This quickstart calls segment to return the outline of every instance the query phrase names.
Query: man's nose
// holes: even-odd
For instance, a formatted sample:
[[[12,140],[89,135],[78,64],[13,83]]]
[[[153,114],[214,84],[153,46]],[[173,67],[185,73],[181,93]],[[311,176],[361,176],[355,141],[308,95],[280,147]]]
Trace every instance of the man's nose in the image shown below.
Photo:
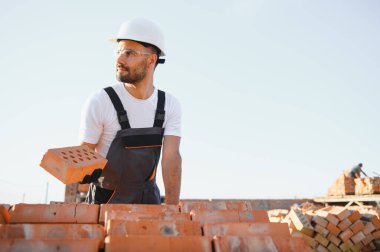
[[[122,64],[122,65],[126,64],[128,60],[126,56],[124,54],[120,54],[116,56],[116,60],[118,64]]]

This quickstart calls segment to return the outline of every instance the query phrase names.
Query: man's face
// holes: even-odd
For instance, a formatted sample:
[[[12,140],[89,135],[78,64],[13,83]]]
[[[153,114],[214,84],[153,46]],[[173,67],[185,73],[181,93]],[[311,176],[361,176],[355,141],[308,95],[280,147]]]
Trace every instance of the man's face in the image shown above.
[[[136,84],[144,79],[147,73],[148,65],[148,57],[150,53],[151,53],[149,49],[138,43],[134,41],[127,40],[123,40],[118,43],[118,50],[123,52],[117,55],[116,66],[116,77],[120,82],[125,83]]]

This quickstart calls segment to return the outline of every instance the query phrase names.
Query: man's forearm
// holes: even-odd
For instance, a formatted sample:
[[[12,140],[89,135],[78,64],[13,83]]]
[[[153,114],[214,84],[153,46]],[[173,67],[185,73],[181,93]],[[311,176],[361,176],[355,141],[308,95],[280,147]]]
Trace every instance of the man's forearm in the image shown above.
[[[182,163],[180,154],[178,154],[170,158],[167,158],[162,160],[162,170],[163,178],[165,189],[165,203],[168,204],[177,204],[179,203],[181,184],[181,176],[182,170],[181,163]]]

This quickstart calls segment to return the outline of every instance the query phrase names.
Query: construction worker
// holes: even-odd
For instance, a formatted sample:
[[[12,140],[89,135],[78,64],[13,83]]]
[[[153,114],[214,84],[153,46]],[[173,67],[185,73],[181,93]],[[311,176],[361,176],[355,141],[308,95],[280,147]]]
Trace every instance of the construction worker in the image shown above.
[[[355,178],[359,178],[361,177],[361,173],[363,173],[366,177],[367,175],[362,169],[362,165],[363,167],[362,163],[359,163],[359,164],[355,166],[350,170],[348,174],[350,176],[348,177]]]
[[[163,35],[159,27],[152,22],[142,18],[136,18],[122,24],[117,36],[113,41],[117,42],[116,59],[116,76],[119,83],[101,90],[92,95],[85,104],[82,114],[80,136],[82,144],[90,147],[105,157],[108,161],[100,177],[93,180],[87,195],[86,202],[98,204],[110,203],[161,204],[160,192],[155,180],[162,146],[162,158],[161,162],[166,204],[178,204],[181,184],[181,158],[179,149],[181,136],[181,110],[179,102],[175,97],[156,88],[153,79],[156,66],[165,62],[165,47]]]

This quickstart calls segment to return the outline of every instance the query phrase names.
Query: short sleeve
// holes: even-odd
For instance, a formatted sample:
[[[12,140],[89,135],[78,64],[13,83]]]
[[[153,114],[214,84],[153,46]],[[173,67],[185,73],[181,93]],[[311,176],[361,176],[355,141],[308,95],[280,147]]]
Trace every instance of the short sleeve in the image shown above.
[[[172,95],[171,100],[171,101],[168,108],[168,112],[166,120],[164,135],[170,135],[177,136],[181,137],[181,122],[182,114],[181,105],[178,100],[174,97]]]
[[[87,142],[93,144],[97,144],[100,138],[103,131],[103,117],[102,108],[105,106],[101,106],[102,102],[101,101],[101,93],[99,92],[90,96],[85,103],[84,107],[83,107],[81,115],[80,128],[79,138],[80,142]]]

